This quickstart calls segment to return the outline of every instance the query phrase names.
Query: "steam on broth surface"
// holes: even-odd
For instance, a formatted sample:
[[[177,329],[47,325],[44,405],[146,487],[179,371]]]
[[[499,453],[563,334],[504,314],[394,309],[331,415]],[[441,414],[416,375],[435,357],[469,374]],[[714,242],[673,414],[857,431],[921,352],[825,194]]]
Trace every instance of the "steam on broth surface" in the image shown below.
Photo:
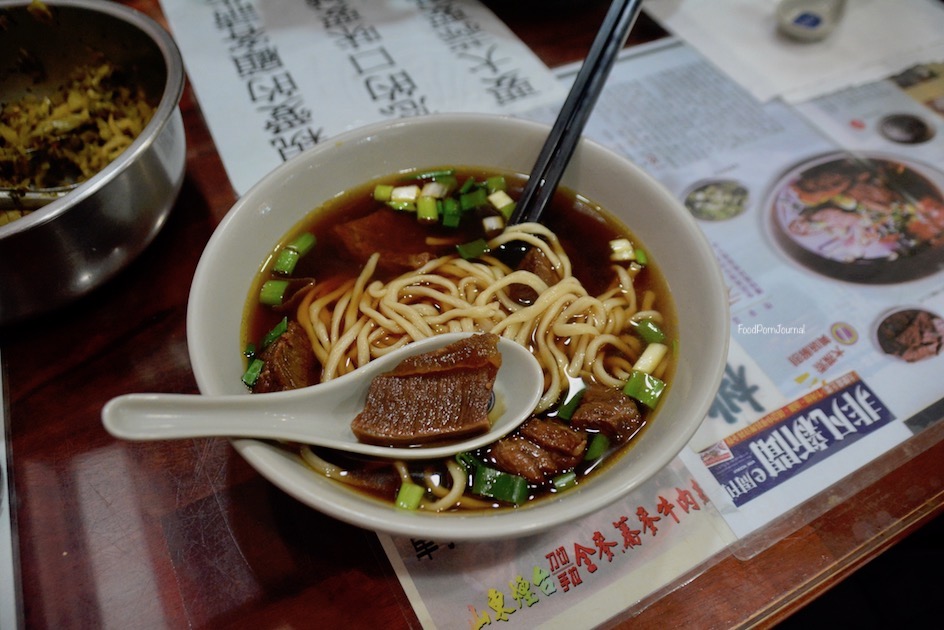
[[[413,340],[447,332],[490,332],[513,339],[533,351],[545,372],[544,393],[532,417],[518,431],[490,446],[449,459],[412,464],[347,456],[333,451],[290,444],[315,471],[401,507],[440,511],[518,506],[588,481],[610,459],[621,455],[651,418],[672,375],[675,331],[674,308],[661,276],[633,235],[600,207],[565,190],[558,191],[540,224],[503,225],[525,182],[521,175],[450,168],[394,175],[349,191],[313,211],[278,244],[263,265],[247,301],[244,330],[248,369],[243,381],[255,392],[295,388],[330,380]]]

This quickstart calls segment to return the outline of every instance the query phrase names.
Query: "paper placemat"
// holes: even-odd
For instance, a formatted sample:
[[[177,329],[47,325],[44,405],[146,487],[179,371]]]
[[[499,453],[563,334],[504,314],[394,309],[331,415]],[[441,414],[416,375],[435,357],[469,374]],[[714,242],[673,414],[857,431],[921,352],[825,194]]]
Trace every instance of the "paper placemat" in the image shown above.
[[[373,122],[438,112],[514,113],[562,98],[562,89],[551,72],[496,16],[476,0],[457,0],[447,7],[419,0],[305,2],[301,0],[266,3],[259,0],[228,0],[224,2],[196,2],[189,0],[161,0],[161,4],[182,54],[186,70],[232,185],[239,196],[280,163],[344,131]]]
[[[788,102],[798,102],[895,74],[916,63],[938,58],[944,53],[944,4],[931,0],[854,0],[847,2],[844,15],[836,29],[824,40],[817,42],[799,42],[779,34],[775,16],[778,0],[648,0],[644,9],[667,29],[687,42],[761,101],[781,97]]]

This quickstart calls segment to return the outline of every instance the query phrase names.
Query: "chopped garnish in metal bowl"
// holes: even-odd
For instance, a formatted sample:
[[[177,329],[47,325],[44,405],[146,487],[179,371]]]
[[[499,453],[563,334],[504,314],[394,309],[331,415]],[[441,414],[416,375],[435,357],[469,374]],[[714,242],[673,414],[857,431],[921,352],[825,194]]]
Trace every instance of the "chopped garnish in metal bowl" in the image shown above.
[[[111,162],[134,141],[152,117],[154,110],[141,89],[133,87],[119,68],[108,62],[78,66],[65,84],[51,94],[41,95],[29,93],[15,101],[0,103],[0,187],[13,195],[69,186],[89,179]],[[22,214],[25,209],[3,211],[0,224],[18,217],[7,214]]]

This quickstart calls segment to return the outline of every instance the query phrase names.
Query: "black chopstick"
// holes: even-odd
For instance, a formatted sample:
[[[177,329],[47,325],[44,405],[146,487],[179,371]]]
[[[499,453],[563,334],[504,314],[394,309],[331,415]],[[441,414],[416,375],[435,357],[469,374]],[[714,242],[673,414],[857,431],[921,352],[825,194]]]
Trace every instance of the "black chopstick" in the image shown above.
[[[618,55],[623,47],[641,8],[642,0],[614,0],[611,5],[571,88],[545,143],[540,152],[522,194],[510,219],[510,224],[539,221],[548,202],[553,195],[581,136],[583,130]]]

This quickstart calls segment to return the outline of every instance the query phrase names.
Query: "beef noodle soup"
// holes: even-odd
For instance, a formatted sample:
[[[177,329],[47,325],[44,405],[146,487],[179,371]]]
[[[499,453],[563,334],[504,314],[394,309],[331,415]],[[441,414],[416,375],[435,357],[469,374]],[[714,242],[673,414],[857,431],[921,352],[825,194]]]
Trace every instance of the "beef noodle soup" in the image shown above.
[[[525,182],[521,175],[446,167],[435,171],[397,174],[350,191],[315,209],[273,248],[250,291],[244,322],[247,368],[243,381],[254,392],[281,391],[329,381],[416,339],[449,332],[488,332],[515,340],[536,355],[544,371],[544,392],[531,418],[514,433],[489,446],[448,459],[406,462],[346,455],[330,450],[286,443],[317,473],[400,507],[438,512],[518,507],[588,482],[607,462],[623,454],[650,421],[672,378],[676,335],[672,301],[658,270],[634,236],[600,207],[565,190],[558,191],[540,224],[504,225]]]

